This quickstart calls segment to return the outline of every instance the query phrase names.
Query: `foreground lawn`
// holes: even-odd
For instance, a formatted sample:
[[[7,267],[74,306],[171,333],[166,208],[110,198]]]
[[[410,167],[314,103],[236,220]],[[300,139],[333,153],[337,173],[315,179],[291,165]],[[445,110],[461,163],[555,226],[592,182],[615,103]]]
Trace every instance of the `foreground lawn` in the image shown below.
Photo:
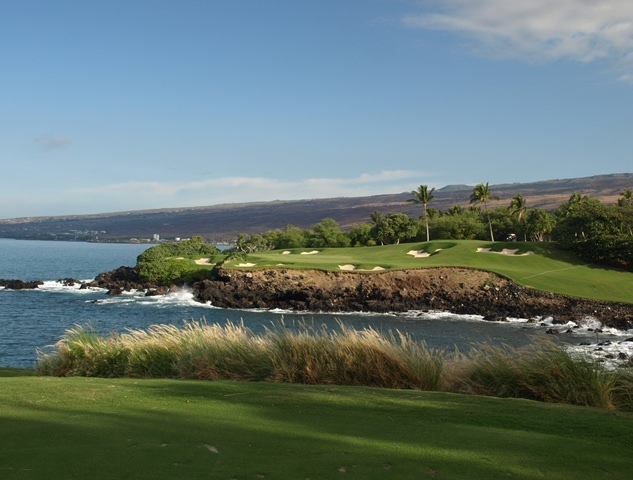
[[[519,284],[551,292],[601,300],[633,303],[633,274],[589,265],[567,252],[557,249],[554,244],[529,242],[443,241],[432,241],[428,243],[406,244],[357,248],[294,249],[285,254],[281,251],[263,252],[249,255],[246,259],[229,262],[225,265],[230,268],[311,268],[336,271],[342,266],[354,266],[356,271],[372,271],[376,266],[386,270],[449,266],[476,268],[495,272],[511,279]],[[478,248],[489,248],[499,252],[503,249],[520,249],[515,256],[476,252]],[[431,256],[415,258],[409,251],[424,251]],[[529,251],[535,252],[525,256],[519,255]],[[301,252],[319,252],[310,254]]]
[[[337,479],[349,477],[368,479],[487,479],[504,478],[527,479],[631,479],[630,453],[633,446],[633,415],[608,410],[432,392],[386,390],[382,389],[261,383],[37,377],[9,377],[0,378],[0,479],[220,478],[225,479]]]

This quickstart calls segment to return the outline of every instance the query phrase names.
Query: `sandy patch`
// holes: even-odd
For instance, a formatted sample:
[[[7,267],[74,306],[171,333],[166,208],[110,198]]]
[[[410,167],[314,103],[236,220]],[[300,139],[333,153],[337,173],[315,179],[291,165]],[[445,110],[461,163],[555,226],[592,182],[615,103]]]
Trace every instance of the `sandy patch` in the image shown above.
[[[418,251],[414,250],[411,250],[406,254],[414,256],[416,258],[426,258],[430,256],[430,253],[428,253],[422,250]]]
[[[312,250],[314,251],[306,252],[301,252],[301,255],[310,255],[317,254],[320,252],[316,250]]]
[[[510,256],[526,256],[534,254],[534,252],[532,251],[528,251],[522,254],[517,254],[516,251],[517,253],[519,249],[510,249],[504,248],[501,252],[491,251],[491,248],[478,248],[476,253],[490,253],[503,255]]]
[[[350,264],[345,264],[347,265],[340,265],[338,266],[340,270],[351,271],[355,270],[356,268],[355,266]]]
[[[381,271],[385,270],[385,268],[380,266],[376,266],[371,270],[374,271]]]
[[[236,266],[238,267],[252,267],[256,265],[255,263],[241,263]]]
[[[286,255],[291,254],[291,251],[284,251],[280,254]]]
[[[195,262],[198,265],[204,265],[208,264],[209,258],[202,258],[195,260]]]

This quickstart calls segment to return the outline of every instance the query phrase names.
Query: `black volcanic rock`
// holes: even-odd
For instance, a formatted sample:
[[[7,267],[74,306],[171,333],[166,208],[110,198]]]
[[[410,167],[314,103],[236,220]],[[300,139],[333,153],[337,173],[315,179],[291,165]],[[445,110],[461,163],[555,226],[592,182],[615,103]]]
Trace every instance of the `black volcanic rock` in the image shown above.
[[[596,318],[606,325],[621,329],[633,328],[633,304],[603,302],[554,294],[516,285],[509,280],[488,272],[473,269],[440,267],[423,269],[365,274],[361,273],[281,270],[256,270],[252,272],[218,269],[215,278],[193,284],[194,295],[197,300],[225,308],[270,308],[332,312],[392,312],[441,310],[461,314],[480,314],[487,320],[504,321],[509,317],[531,319],[553,316],[557,324],[589,317]]]
[[[6,280],[0,279],[0,286],[4,286],[6,289],[15,290],[31,289],[35,289],[44,284],[44,281],[24,281],[15,279],[11,280]]]
[[[138,290],[143,290],[154,287],[155,285],[143,282],[137,270],[130,267],[122,266],[115,270],[99,274],[88,286],[103,288],[116,292],[119,288],[123,291]]]

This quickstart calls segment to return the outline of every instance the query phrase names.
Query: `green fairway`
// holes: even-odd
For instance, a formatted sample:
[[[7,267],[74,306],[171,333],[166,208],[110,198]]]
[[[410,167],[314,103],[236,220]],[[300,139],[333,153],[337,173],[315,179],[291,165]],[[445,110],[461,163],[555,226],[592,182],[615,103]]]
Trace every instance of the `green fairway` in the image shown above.
[[[556,248],[554,244],[527,242],[443,241],[432,241],[428,243],[405,244],[357,248],[295,249],[284,252],[279,250],[252,254],[243,259],[226,262],[227,267],[236,269],[273,267],[278,268],[311,268],[335,271],[352,267],[357,272],[369,272],[378,267],[387,270],[449,266],[474,268],[492,271],[507,277],[519,284],[551,292],[601,300],[633,303],[633,274],[589,265],[569,253]],[[489,248],[500,253],[504,249],[520,249],[513,255],[477,252],[477,248]],[[428,257],[413,257],[412,251],[429,253]],[[520,255],[530,251],[534,254]]]
[[[340,478],[385,479],[433,478],[450,479],[629,479],[631,474],[630,452],[633,447],[633,415],[608,410],[432,392],[384,390],[380,389],[259,383],[40,377],[0,377],[0,479],[111,479],[115,478],[328,479]]]

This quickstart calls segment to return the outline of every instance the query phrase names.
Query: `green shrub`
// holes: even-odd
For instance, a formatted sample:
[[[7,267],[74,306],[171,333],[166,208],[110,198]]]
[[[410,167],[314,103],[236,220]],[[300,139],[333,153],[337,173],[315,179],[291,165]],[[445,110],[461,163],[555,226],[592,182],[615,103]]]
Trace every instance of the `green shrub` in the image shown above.
[[[188,259],[215,256],[221,253],[215,246],[205,244],[203,237],[193,237],[193,238],[175,243],[158,245],[148,249],[138,256],[136,268],[144,281],[165,285],[183,283],[205,277],[205,272],[201,274],[199,270],[193,270]]]

